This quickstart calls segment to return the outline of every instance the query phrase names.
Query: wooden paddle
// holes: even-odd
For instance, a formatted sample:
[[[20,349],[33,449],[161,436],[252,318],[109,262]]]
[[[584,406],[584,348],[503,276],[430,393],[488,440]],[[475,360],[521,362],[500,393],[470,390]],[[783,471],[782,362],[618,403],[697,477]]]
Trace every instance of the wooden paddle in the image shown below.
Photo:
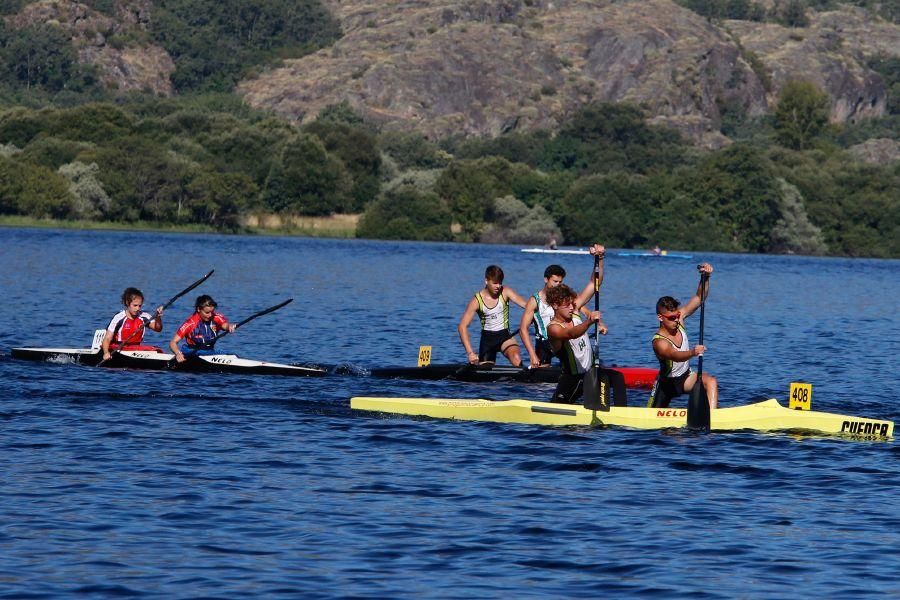
[[[610,384],[608,376],[601,371],[600,364],[599,323],[595,325],[595,341],[593,355],[593,364],[584,377],[583,394],[585,408],[592,410],[609,411],[610,407],[609,397],[610,393]],[[599,312],[600,264],[600,256],[596,255],[594,266],[594,310]]]
[[[171,298],[156,311],[151,319],[159,317],[161,312],[170,307],[174,302],[200,285],[208,279],[214,273],[214,269]],[[134,332],[113,350],[110,354],[110,360],[145,328],[145,323],[138,327]],[[101,360],[96,366],[101,366],[108,360]]]
[[[703,381],[703,358],[701,354],[698,358],[698,366],[697,379],[690,393],[687,409],[687,427],[693,429],[710,430],[710,410],[707,396]],[[709,274],[702,272],[700,282],[700,295],[701,299],[700,310],[699,344],[702,345],[704,340],[705,302]]]
[[[275,311],[285,306],[293,301],[291,297],[290,299],[256,313],[237,323],[234,328],[235,330],[257,318]],[[216,343],[218,341],[230,333],[229,331],[222,331],[216,335],[216,337],[203,349],[212,349]]]

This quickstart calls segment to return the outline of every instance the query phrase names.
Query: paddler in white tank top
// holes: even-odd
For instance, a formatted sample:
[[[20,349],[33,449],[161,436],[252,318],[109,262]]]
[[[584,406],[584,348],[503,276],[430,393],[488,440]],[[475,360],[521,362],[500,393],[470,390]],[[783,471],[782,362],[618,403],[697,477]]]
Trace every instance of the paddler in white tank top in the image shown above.
[[[547,327],[553,318],[554,310],[546,301],[546,295],[547,291],[563,283],[566,273],[562,266],[554,264],[547,267],[544,273],[544,287],[529,298],[519,325],[519,333],[529,357],[530,368],[545,367],[550,366],[553,355],[553,350],[548,340]],[[590,298],[594,291],[593,272],[586,286],[578,297],[578,305],[583,307]],[[602,286],[604,272],[603,259],[605,251],[604,245],[594,243],[588,251],[593,255],[601,256],[600,269],[600,282]],[[529,328],[533,322],[535,333],[534,344],[531,340]]]
[[[703,355],[707,348],[702,345],[690,346],[684,320],[695,312],[700,306],[702,293],[708,297],[709,278],[704,291],[699,284],[695,295],[682,307],[675,298],[668,296],[661,297],[656,304],[657,317],[660,325],[652,341],[653,350],[660,364],[659,374],[651,392],[648,407],[666,408],[672,399],[685,393],[689,393],[697,383],[697,373],[691,371],[689,364],[690,358]],[[716,408],[718,394],[717,381],[714,376],[703,373],[703,382],[711,410]],[[704,263],[698,266],[698,271],[711,276],[713,269],[710,264]]]
[[[548,303],[554,308],[554,316],[548,327],[549,341],[556,355],[560,360],[562,372],[550,402],[572,404],[583,398],[584,384],[584,377],[593,364],[593,351],[590,331],[595,322],[604,336],[608,330],[602,321],[599,311],[589,312],[585,319],[576,311],[580,308],[575,292],[564,284],[560,284],[547,292]],[[620,372],[609,369],[602,369],[609,379],[615,398],[615,404],[622,406],[627,405],[627,400],[624,377]]]
[[[467,361],[472,364],[491,364],[495,362],[497,353],[502,352],[513,366],[521,366],[522,362],[518,346],[513,335],[509,330],[509,305],[510,301],[524,308],[526,303],[524,299],[511,288],[503,286],[504,273],[499,266],[491,265],[485,270],[485,284],[483,289],[476,292],[467,305],[458,325],[459,336],[467,354]],[[468,333],[468,328],[477,313],[481,321],[481,334],[478,354],[473,350]]]

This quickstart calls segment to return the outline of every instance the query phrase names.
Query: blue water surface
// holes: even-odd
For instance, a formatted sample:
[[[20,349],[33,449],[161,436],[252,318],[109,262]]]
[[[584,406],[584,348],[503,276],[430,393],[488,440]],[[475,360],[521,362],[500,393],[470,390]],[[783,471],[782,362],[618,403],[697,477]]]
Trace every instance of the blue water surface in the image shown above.
[[[591,273],[590,257],[522,254],[517,247],[149,233],[0,229],[0,598],[119,597],[180,598],[558,598],[562,597],[823,598],[900,597],[900,451],[896,443],[753,433],[703,434],[675,431],[543,427],[394,417],[349,410],[351,395],[516,398],[548,398],[553,387],[372,379],[366,369],[415,364],[419,344],[432,345],[435,363],[464,361],[455,323],[490,262],[503,266],[508,284],[524,295],[538,290],[550,259],[569,270],[568,283],[581,288]],[[693,260],[609,256],[601,306],[610,329],[601,349],[606,362],[650,367],[655,298],[669,293],[686,300],[697,286],[696,262],[708,259],[715,267],[706,315],[706,369],[719,377],[723,407],[763,396],[785,398],[790,381],[812,381],[816,409],[897,420],[899,261],[696,253]],[[117,310],[124,286],[143,288],[148,308],[157,306],[214,267],[217,273],[195,292],[214,295],[222,312],[235,321],[292,296],[294,303],[247,325],[221,344],[245,358],[346,366],[358,374],[311,379],[123,371],[12,360],[8,350],[20,346],[84,347]],[[147,339],[160,345],[192,310],[193,292],[168,309],[164,332]],[[632,392],[631,403],[644,403],[646,392]]]

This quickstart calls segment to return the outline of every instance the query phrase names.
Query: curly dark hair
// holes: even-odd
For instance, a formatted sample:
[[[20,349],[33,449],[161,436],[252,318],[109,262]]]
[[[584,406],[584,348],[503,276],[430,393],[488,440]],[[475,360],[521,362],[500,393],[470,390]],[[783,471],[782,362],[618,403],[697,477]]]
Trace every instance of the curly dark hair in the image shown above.
[[[572,299],[576,298],[577,294],[568,286],[564,284],[560,284],[559,286],[552,288],[546,292],[547,303],[553,307],[560,306]]]

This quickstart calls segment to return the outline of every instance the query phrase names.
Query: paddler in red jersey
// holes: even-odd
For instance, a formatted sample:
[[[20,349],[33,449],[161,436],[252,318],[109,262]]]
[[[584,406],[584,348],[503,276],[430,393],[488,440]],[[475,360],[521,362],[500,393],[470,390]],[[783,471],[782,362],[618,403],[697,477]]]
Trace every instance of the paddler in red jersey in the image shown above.
[[[215,311],[217,304],[210,295],[200,295],[195,302],[195,313],[180,326],[171,339],[169,345],[178,363],[183,362],[190,356],[213,353],[213,344],[220,331],[231,333],[235,330],[236,325],[228,322],[227,317]],[[184,343],[179,346],[183,339]]]
[[[104,361],[111,359],[111,350],[158,350],[157,348],[142,345],[144,332],[147,327],[157,332],[162,331],[162,306],[158,307],[154,315],[142,311],[144,296],[140,289],[129,287],[123,291],[121,301],[125,308],[114,315],[108,326],[101,345]]]
[[[677,300],[670,296],[660,297],[656,305],[657,316],[660,326],[652,340],[652,347],[661,367],[648,402],[648,407],[659,408],[668,407],[672,399],[685,393],[689,393],[697,383],[697,374],[690,369],[689,361],[692,357],[704,355],[706,347],[698,344],[691,349],[683,322],[701,306],[701,294],[706,298],[709,288],[709,279],[706,279],[705,288],[703,283],[699,284],[695,295],[682,307]],[[714,410],[717,406],[718,391],[716,378],[704,373],[702,385],[704,385],[710,408]],[[698,272],[711,276],[713,268],[708,262],[698,265]]]

